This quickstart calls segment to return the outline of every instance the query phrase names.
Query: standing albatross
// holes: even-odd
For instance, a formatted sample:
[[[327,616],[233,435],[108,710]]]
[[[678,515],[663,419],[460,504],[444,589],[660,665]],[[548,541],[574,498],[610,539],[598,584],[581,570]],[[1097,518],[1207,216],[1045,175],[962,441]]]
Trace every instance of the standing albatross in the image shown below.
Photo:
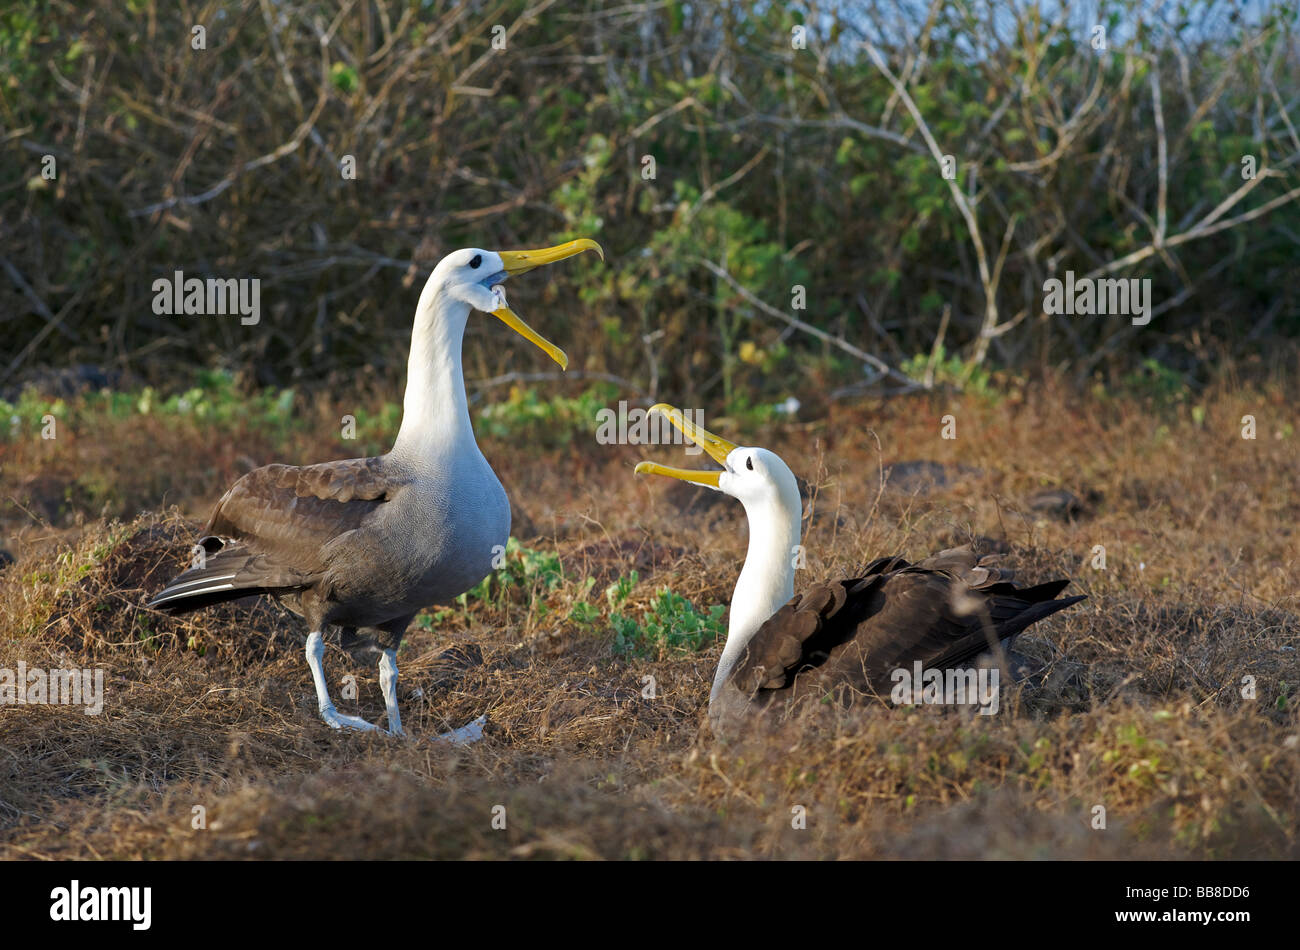
[[[1033,623],[1085,598],[1054,599],[1070,581],[1062,578],[1029,588],[1015,588],[1010,572],[995,567],[991,556],[980,556],[968,546],[949,549],[913,565],[896,556],[874,560],[860,576],[815,585],[795,596],[794,577],[801,536],[802,505],[795,477],[780,457],[767,449],[737,446],[710,433],[667,404],[652,407],[722,466],[724,471],[687,470],[641,461],[634,471],[669,476],[723,492],[743,502],[749,526],[748,553],[733,593],[727,637],[710,694],[709,717],[716,729],[730,729],[761,711],[783,709],[795,698],[840,693],[889,693],[894,670],[946,670],[970,664],[998,645],[1008,650],[1015,636]]]
[[[418,610],[454,598],[487,576],[509,536],[511,517],[508,497],[476,443],[469,415],[461,358],[462,341],[471,310],[491,313],[566,367],[566,354],[530,328],[508,307],[501,284],[507,278],[591,249],[604,258],[596,242],[582,238],[546,249],[496,252],[471,248],[454,251],[441,260],[422,289],[414,321],[401,426],[392,450],[386,455],[301,466],[270,464],[242,476],[218,502],[196,546],[196,565],[174,578],[148,605],[176,613],[255,594],[274,595],[306,620],[309,632],[306,649],[322,719],[333,728],[379,729],[362,718],[338,713],[330,699],[322,666],[326,626],[340,626],[345,647],[359,639],[380,647],[379,674],[391,734],[402,734],[396,691],[396,649]]]

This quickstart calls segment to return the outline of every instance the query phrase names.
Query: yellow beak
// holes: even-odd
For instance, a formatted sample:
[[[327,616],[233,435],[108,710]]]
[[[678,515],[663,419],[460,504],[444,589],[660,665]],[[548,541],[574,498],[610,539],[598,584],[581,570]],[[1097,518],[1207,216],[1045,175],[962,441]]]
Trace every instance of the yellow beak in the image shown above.
[[[507,274],[513,276],[578,254],[587,250],[593,250],[604,260],[603,251],[596,242],[585,238],[542,249],[498,252]],[[544,338],[524,322],[509,306],[493,311],[494,315],[512,329],[547,353],[563,369],[567,369],[568,358],[564,351]]]
[[[662,414],[689,440],[699,446],[720,464],[725,466],[727,457],[738,446],[711,433],[689,420],[679,409],[667,404],[656,404],[649,412]],[[667,476],[690,482],[718,488],[721,472],[683,469],[664,466],[653,462],[643,461],[635,467],[636,474],[648,473]]]
[[[508,251],[499,251],[504,268],[509,275],[514,276],[521,274],[540,266],[547,265],[571,257],[588,250],[593,250],[604,261],[603,250],[594,240],[583,238],[547,248],[530,250]]]

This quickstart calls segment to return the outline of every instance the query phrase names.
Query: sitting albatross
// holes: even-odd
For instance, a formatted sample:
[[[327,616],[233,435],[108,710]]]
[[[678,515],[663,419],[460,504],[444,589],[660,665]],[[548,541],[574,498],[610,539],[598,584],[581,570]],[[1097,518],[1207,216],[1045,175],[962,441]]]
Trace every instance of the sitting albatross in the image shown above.
[[[859,576],[816,585],[794,596],[794,575],[801,535],[802,506],[795,477],[780,457],[767,449],[737,446],[710,433],[667,404],[652,407],[725,468],[721,471],[677,469],[646,461],[637,464],[635,472],[665,475],[721,491],[743,502],[749,526],[748,554],[733,593],[727,637],[710,695],[709,715],[715,729],[730,729],[761,711],[785,708],[790,700],[810,695],[818,698],[841,691],[889,694],[893,670],[912,670],[918,661],[925,670],[944,670],[970,664],[998,645],[1008,650],[1016,635],[1033,623],[1085,598],[1054,599],[1070,581],[1063,578],[1028,588],[1015,588],[1010,574],[966,546],[947,550],[913,565],[896,556],[874,560]]]
[[[414,321],[401,426],[392,450],[386,455],[301,466],[270,464],[242,476],[218,502],[196,547],[196,565],[175,577],[148,605],[177,613],[254,594],[273,594],[307,621],[306,652],[322,717],[332,728],[379,729],[362,718],[340,714],[331,703],[323,671],[324,631],[329,624],[341,627],[344,646],[354,641],[358,628],[370,628],[362,638],[381,648],[379,675],[391,734],[402,734],[396,691],[396,649],[418,610],[461,594],[488,575],[509,537],[511,516],[507,495],[476,444],[469,414],[461,361],[462,338],[472,309],[491,313],[566,367],[566,354],[531,329],[508,306],[500,284],[507,278],[591,249],[604,258],[596,242],[584,238],[544,249],[496,252],[471,248],[454,251],[441,260],[422,289]]]

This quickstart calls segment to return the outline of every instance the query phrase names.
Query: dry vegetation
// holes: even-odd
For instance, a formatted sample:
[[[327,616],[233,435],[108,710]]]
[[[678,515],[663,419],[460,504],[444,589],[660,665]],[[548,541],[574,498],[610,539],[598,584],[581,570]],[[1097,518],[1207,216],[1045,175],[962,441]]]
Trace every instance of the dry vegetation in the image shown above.
[[[314,460],[348,453],[333,440],[298,433],[279,445],[248,431],[208,440],[200,423],[166,427],[149,417],[4,446],[5,530],[19,561],[0,574],[0,666],[100,666],[106,671],[106,711],[96,718],[70,707],[0,707],[0,856],[41,858],[290,857],[905,857],[1299,857],[1300,765],[1297,451],[1290,404],[1281,390],[1208,396],[1197,411],[1066,395],[1048,388],[995,401],[933,394],[834,410],[825,421],[740,430],[714,417],[709,427],[780,450],[815,487],[807,577],[850,570],[883,551],[919,555],[973,534],[1006,540],[1011,564],[1032,582],[1066,571],[1090,600],[1033,629],[1025,650],[1054,664],[1047,686],[1007,693],[996,717],[925,708],[820,709],[774,736],[726,745],[711,737],[703,714],[719,643],[701,652],[645,658],[615,653],[602,590],[619,577],[640,576],[624,609],[635,615],[666,584],[700,607],[726,602],[746,543],[740,506],[631,475],[639,457],[676,459],[680,450],[574,446],[540,455],[497,440],[484,445],[517,505],[516,533],[529,549],[559,554],[563,580],[442,612],[435,623],[414,625],[402,650],[399,694],[411,740],[333,733],[317,718],[300,623],[270,602],[239,603],[172,620],[140,606],[182,561],[195,526],[218,491],[252,462]],[[50,526],[40,487],[90,469],[112,488],[99,503],[125,520],[103,520],[65,499]],[[331,649],[326,668],[334,690],[345,673],[357,675],[360,699],[339,706],[380,722],[383,710],[374,663]],[[485,741],[458,749],[427,740],[486,711],[491,725]],[[942,484],[900,477],[881,484],[881,468],[918,458],[944,463]],[[1029,500],[1042,489],[1068,489],[1082,506],[1071,518],[1033,509]],[[602,619],[583,623],[570,614],[584,600],[599,606]],[[958,440],[939,439],[939,416],[956,414]],[[1245,413],[1260,421],[1257,441],[1239,437]],[[807,830],[791,829],[791,806],[806,806]],[[1106,571],[1089,568],[1095,544],[1106,545]],[[1107,807],[1107,830],[1089,828],[1096,804]],[[493,806],[506,806],[507,829],[491,829]],[[656,677],[657,699],[641,698],[644,675]],[[207,828],[192,828],[193,807],[206,809]],[[1258,683],[1253,701],[1239,691],[1245,675]]]

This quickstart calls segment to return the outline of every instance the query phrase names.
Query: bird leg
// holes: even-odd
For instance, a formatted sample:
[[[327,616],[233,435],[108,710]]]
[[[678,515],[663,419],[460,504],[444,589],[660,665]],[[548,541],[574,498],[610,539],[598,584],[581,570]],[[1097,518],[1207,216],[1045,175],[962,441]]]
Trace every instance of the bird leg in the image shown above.
[[[318,705],[321,716],[330,727],[336,729],[349,728],[367,731],[379,730],[378,727],[359,717],[338,713],[330,699],[323,670],[324,641],[321,631],[314,631],[309,634],[306,645],[306,656],[312,675],[318,699]]]
[[[397,736],[404,735],[401,724],[396,692],[398,673],[396,658],[396,649],[385,649],[382,654],[379,661],[379,674],[381,689],[383,693],[386,707],[389,725],[389,734]]]

